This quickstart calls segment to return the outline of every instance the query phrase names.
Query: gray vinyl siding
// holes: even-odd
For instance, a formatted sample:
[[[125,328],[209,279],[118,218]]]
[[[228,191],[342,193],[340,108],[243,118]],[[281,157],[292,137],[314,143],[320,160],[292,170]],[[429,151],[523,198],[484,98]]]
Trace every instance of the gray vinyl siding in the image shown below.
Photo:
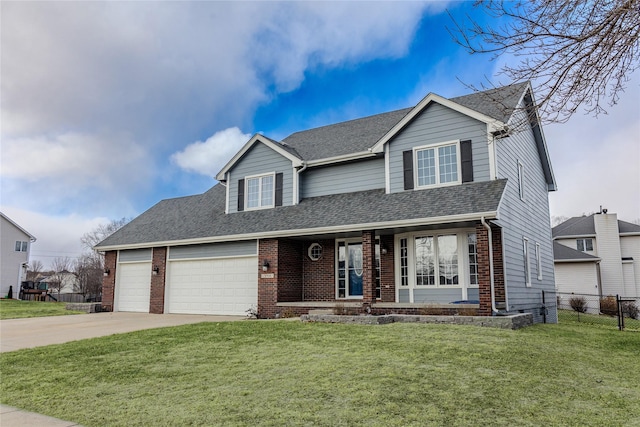
[[[237,212],[238,180],[242,179],[248,176],[283,172],[283,206],[293,205],[293,167],[291,161],[262,143],[256,143],[234,166],[229,172],[230,176],[228,182],[229,188],[228,213]]]
[[[250,241],[229,242],[221,243],[170,247],[169,258],[171,260],[187,259],[210,258],[221,257],[244,256],[257,255],[257,243],[254,239]]]
[[[545,300],[548,308],[547,322],[557,322],[557,316],[555,306],[555,285],[551,229],[550,224],[549,203],[547,186],[533,134],[529,127],[521,128],[507,138],[496,140],[497,173],[499,178],[507,178],[508,182],[499,210],[499,223],[503,231],[503,251],[508,303],[508,310],[515,312],[532,312],[537,323],[543,320],[540,311],[542,303],[542,291],[547,292]],[[531,287],[526,287],[523,247],[523,238],[529,239],[529,260],[531,267]],[[525,189],[524,201],[520,197],[518,179],[518,160],[524,165]],[[535,254],[535,244],[540,243],[542,266],[542,280],[537,279],[537,266]]]
[[[403,174],[403,165],[402,152],[416,147],[456,140],[472,140],[473,171],[474,181],[490,181],[489,154],[487,144],[487,128],[486,124],[433,102],[389,143],[389,167],[390,193],[404,191]]]
[[[380,189],[385,189],[385,167],[384,158],[377,158],[371,160],[361,161],[356,163],[340,164],[332,166],[308,169],[302,174],[301,181],[301,198],[313,197],[333,194]]]
[[[121,250],[119,253],[119,262],[134,262],[151,261],[152,257],[152,253],[151,248],[146,248],[144,249]]]
[[[410,290],[408,289],[399,289],[398,291],[398,295],[399,299],[398,302],[401,303],[410,303]]]
[[[448,289],[446,288],[438,288],[434,289],[414,289],[414,303],[449,303],[463,299],[462,298],[462,288],[456,288]]]
[[[479,288],[468,288],[467,291],[467,299],[470,300],[474,300],[479,301]]]

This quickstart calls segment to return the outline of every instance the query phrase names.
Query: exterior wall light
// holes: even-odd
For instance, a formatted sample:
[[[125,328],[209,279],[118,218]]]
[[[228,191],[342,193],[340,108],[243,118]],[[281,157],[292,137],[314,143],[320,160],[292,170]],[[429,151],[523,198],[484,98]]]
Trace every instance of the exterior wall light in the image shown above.
[[[158,266],[156,265],[154,265],[152,271],[152,272],[154,276],[158,275],[160,270]]]
[[[268,271],[270,265],[268,260],[265,259],[263,262],[262,266],[262,270],[265,272]]]

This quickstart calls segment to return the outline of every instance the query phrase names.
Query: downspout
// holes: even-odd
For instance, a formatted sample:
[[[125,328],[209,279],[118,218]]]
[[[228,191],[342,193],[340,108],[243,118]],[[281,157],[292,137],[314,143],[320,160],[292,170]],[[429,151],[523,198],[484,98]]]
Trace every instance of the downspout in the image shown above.
[[[308,166],[306,162],[304,160],[303,163],[303,167],[297,170],[296,172],[298,176],[297,183],[297,185],[296,204],[298,204],[300,200],[300,174],[306,170]]]
[[[493,313],[498,314],[498,311],[495,304],[495,294],[494,271],[493,255],[492,236],[492,231],[490,226],[486,221],[484,216],[481,217],[481,222],[484,227],[488,232],[489,260],[490,285],[491,293],[491,307]]]

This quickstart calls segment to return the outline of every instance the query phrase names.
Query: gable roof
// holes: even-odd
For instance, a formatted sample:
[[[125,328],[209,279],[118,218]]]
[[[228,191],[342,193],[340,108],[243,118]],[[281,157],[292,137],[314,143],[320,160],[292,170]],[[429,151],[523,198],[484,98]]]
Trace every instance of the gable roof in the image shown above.
[[[224,213],[225,203],[225,189],[220,183],[201,195],[163,200],[120,229],[95,247],[99,250],[132,249],[156,245],[209,243],[235,240],[316,235],[335,233],[359,232],[364,229],[380,230],[421,225],[440,224],[479,220],[482,215],[490,219],[495,219],[507,180],[494,180],[418,191],[386,194],[384,190],[376,190],[339,194],[303,199],[298,205],[277,207],[272,209],[238,212],[231,215]]]
[[[304,165],[302,159],[295,149],[286,145],[280,143],[260,134],[255,134],[233,157],[216,176],[217,181],[225,181],[225,173],[232,168],[235,163],[243,157],[245,153],[249,151],[256,143],[261,143],[272,149],[292,162],[295,167]]]
[[[34,236],[4,214],[4,213],[0,212],[0,216],[23,233],[28,236],[31,242],[35,242],[37,240],[35,236]]]
[[[530,86],[528,82],[524,82],[478,92],[462,96],[451,98],[451,101],[498,120],[503,123],[507,123],[520,102],[526,89]]]
[[[553,244],[554,262],[598,262],[601,260],[600,258],[577,250],[566,246],[554,241]]]
[[[590,236],[596,236],[594,220],[594,215],[600,215],[598,214],[592,214],[588,216],[573,217],[553,228],[552,233],[553,238],[571,237]],[[640,234],[640,225],[635,224],[620,220],[618,220],[619,233],[622,235],[633,235]]]

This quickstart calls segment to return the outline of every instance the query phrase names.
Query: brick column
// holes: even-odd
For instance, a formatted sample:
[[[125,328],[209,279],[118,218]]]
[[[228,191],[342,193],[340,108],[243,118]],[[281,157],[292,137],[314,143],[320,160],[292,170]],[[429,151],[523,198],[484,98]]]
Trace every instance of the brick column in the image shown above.
[[[502,235],[501,228],[497,227],[492,227],[493,262],[494,266],[494,290],[496,305],[498,309],[509,309],[506,306],[506,297],[504,275],[503,248],[502,247]]]
[[[478,262],[479,299],[480,305],[478,312],[478,315],[485,316],[492,316],[491,301],[491,287],[490,276],[489,253],[488,233],[482,224],[477,224],[476,227]]]
[[[264,239],[259,241],[258,246],[258,264],[256,267],[258,270],[258,315],[262,318],[274,318],[277,312],[276,306],[278,295],[278,239]],[[268,260],[269,266],[268,271],[263,271],[262,267],[264,260]]]
[[[376,299],[375,280],[375,232],[372,230],[362,232],[363,269],[363,304],[365,305],[374,303]]]
[[[113,311],[114,304],[115,282],[117,259],[117,251],[109,251],[105,253],[104,265],[106,269],[110,270],[108,276],[103,276],[102,291],[102,309],[105,311]]]
[[[164,310],[165,284],[166,280],[166,267],[167,247],[158,247],[152,249],[153,253],[152,258],[152,268],[158,267],[159,269],[158,273],[155,276],[152,271],[150,294],[150,302],[149,313],[162,314]]]
[[[381,300],[384,302],[395,302],[395,279],[394,246],[394,236],[380,236],[381,252],[380,256],[381,278]],[[383,248],[387,248],[387,254],[383,254]]]

